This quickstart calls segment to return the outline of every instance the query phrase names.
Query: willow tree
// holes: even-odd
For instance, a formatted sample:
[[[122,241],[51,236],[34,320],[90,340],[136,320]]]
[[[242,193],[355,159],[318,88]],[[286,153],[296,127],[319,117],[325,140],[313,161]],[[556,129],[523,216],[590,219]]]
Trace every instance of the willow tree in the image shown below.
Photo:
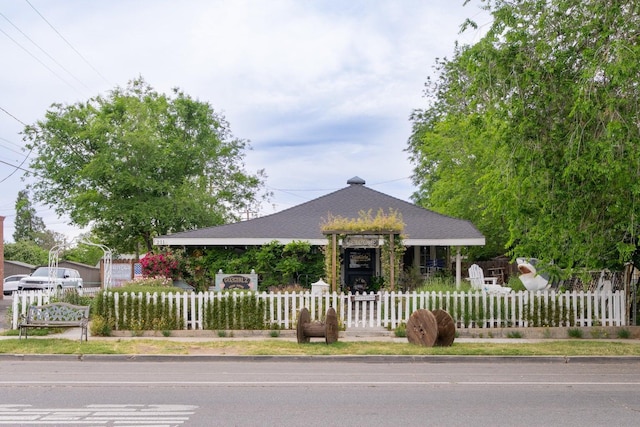
[[[465,216],[514,256],[533,256],[554,261],[562,267],[613,268],[638,254],[640,171],[640,4],[636,1],[600,0],[530,0],[516,1],[491,0],[483,2],[494,19],[486,35],[475,45],[458,47],[451,60],[440,60],[436,66],[437,77],[427,83],[428,107],[413,115],[414,132],[409,142],[409,151],[415,164],[414,180],[420,186],[416,198],[426,205],[446,213]]]
[[[151,251],[154,236],[220,224],[237,219],[239,214],[258,202],[264,176],[261,170],[252,175],[244,170],[244,151],[249,148],[248,142],[233,137],[226,120],[207,103],[195,100],[176,88],[171,95],[157,93],[141,79],[135,79],[125,88],[116,88],[105,97],[97,96],[86,102],[69,105],[53,104],[41,121],[24,129],[28,149],[33,149],[36,154],[30,166],[38,180],[32,186],[37,199],[55,208],[57,213],[68,215],[72,223],[81,227],[92,226],[94,234],[106,245],[120,251],[133,251],[140,246]]]

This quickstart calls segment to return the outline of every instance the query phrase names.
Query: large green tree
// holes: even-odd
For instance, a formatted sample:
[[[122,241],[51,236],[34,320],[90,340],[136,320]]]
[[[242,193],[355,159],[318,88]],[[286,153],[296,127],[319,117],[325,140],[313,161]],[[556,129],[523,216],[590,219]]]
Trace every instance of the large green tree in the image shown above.
[[[14,241],[28,241],[33,243],[45,250],[49,250],[54,246],[65,241],[65,236],[61,234],[47,229],[42,218],[38,216],[36,211],[32,204],[27,190],[20,190],[15,205],[16,212],[15,223],[15,229],[13,235]]]
[[[47,265],[48,263],[49,251],[38,246],[35,242],[28,240],[21,240],[14,243],[4,243],[4,257],[6,260],[17,261],[37,266],[42,265]]]
[[[237,219],[240,213],[259,203],[264,183],[263,170],[251,175],[244,168],[244,151],[249,148],[248,142],[232,136],[228,122],[207,103],[196,100],[175,88],[170,96],[156,92],[141,78],[130,82],[126,88],[116,88],[106,96],[97,96],[87,101],[69,105],[53,104],[47,112],[44,119],[24,129],[27,147],[37,153],[30,166],[39,180],[32,186],[35,198],[55,208],[58,214],[67,214],[73,224],[83,227],[92,226],[94,234],[105,244],[122,252],[138,250],[139,246],[151,251],[154,236],[220,224]]]
[[[426,205],[450,214],[460,214],[478,224],[496,248],[501,246],[515,256],[535,256],[552,261],[563,267],[614,268],[638,254],[640,174],[640,2],[626,0],[524,0],[518,1],[491,0],[482,2],[494,18],[486,35],[475,45],[458,47],[451,59],[438,61],[436,78],[427,82],[428,108],[414,112],[414,131],[409,143],[409,152],[415,165],[414,178],[419,187],[416,199]]]
[[[30,240],[34,241],[37,234],[44,232],[46,228],[44,222],[41,217],[37,216],[36,211],[32,204],[27,190],[20,190],[18,194],[15,205],[16,214],[15,221],[15,229],[13,235],[14,241],[26,240]]]

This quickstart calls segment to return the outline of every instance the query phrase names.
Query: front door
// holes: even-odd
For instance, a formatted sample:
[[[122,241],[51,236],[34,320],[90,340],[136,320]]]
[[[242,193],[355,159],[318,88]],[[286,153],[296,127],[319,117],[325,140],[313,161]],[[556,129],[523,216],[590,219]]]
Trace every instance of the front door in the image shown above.
[[[370,290],[371,280],[375,272],[375,249],[367,248],[349,248],[345,250],[345,280],[348,290],[353,293],[357,292],[361,293]]]

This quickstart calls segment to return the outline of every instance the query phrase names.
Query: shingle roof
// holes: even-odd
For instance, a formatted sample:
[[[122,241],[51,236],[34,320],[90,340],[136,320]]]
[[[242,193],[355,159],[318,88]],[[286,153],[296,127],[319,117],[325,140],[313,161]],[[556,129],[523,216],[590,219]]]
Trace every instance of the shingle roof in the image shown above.
[[[363,179],[355,177],[348,181],[349,186],[285,210],[270,215],[236,223],[182,232],[158,237],[153,242],[158,245],[257,245],[276,240],[283,244],[296,240],[308,241],[313,244],[324,245],[327,241],[321,230],[321,225],[330,215],[348,218],[358,218],[361,211],[370,212],[375,216],[381,208],[387,214],[391,208],[400,213],[405,224],[404,232],[406,245],[431,245],[454,246],[485,245],[484,237],[471,222],[440,214],[366,187]]]

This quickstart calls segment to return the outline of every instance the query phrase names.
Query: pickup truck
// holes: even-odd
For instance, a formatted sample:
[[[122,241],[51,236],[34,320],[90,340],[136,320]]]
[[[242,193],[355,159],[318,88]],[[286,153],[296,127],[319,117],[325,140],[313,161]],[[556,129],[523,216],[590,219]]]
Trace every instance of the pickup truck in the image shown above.
[[[21,279],[18,285],[18,291],[29,290],[47,290],[51,291],[72,288],[80,290],[83,286],[83,280],[77,270],[64,267],[39,267],[30,275]]]

